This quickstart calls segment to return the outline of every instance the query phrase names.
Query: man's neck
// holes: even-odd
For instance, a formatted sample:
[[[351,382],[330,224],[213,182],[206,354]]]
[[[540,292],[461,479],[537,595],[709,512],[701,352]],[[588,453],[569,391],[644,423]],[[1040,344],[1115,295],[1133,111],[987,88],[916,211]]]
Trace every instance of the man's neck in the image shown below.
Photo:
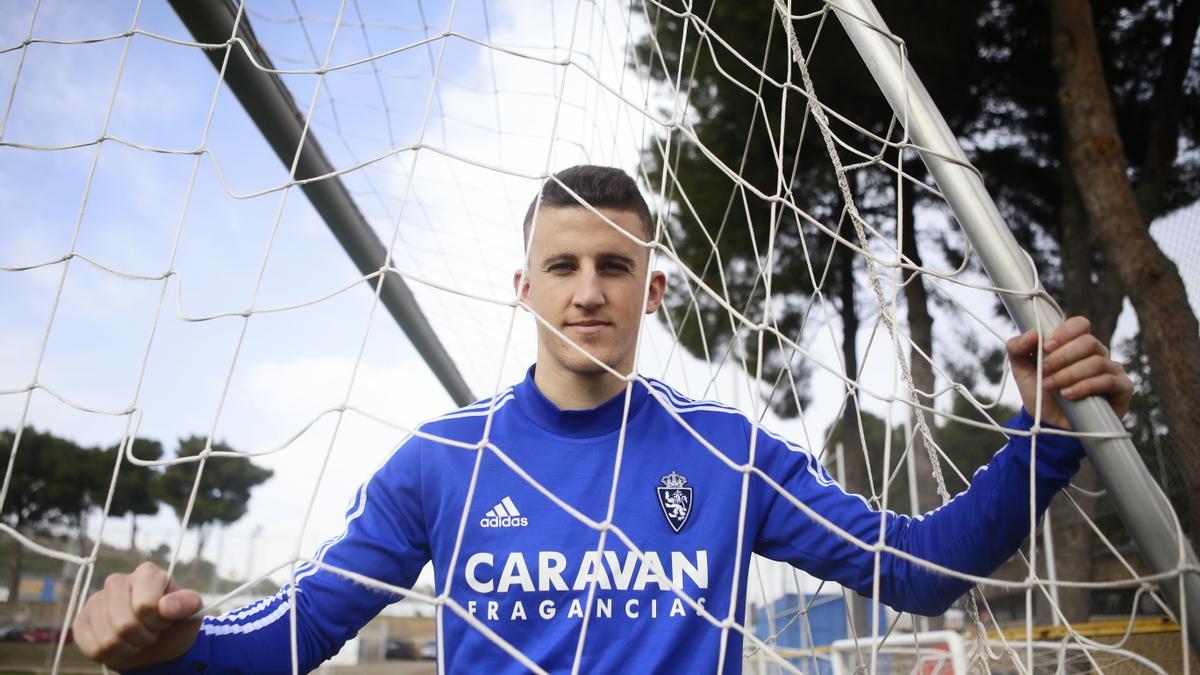
[[[626,382],[606,372],[596,375],[583,375],[560,368],[544,367],[540,365],[535,369],[534,382],[540,392],[560,410],[584,410],[594,408],[613,398],[625,388]]]

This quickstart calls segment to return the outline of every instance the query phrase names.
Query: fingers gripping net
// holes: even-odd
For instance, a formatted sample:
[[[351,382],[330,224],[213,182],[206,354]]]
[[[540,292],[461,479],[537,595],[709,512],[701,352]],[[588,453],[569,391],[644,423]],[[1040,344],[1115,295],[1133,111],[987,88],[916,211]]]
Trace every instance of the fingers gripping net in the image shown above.
[[[920,514],[949,500],[1004,439],[997,433],[1015,402],[1007,369],[978,375],[976,364],[1015,331],[994,312],[996,288],[988,280],[918,161],[902,115],[888,109],[860,67],[845,64],[848,46],[829,4],[773,1],[747,23],[717,5],[644,2],[388,3],[348,0],[339,4],[237,3],[235,24],[253,26],[254,45],[236,30],[218,42],[196,40],[163,6],[75,7],[33,1],[6,21],[1,46],[8,86],[0,139],[6,210],[29,228],[0,228],[0,278],[13,336],[0,372],[0,405],[13,432],[0,494],[0,513],[9,516],[18,496],[28,428],[44,427],[87,444],[118,445],[86,517],[36,530],[7,517],[0,524],[8,550],[63,562],[73,577],[52,621],[65,628],[91,591],[118,527],[119,476],[136,466],[185,467],[195,475],[186,500],[152,545],[166,543],[170,574],[185,565],[203,475],[219,462],[260,462],[278,472],[245,519],[285,539],[268,562],[235,570],[247,582],[206,599],[213,609],[264,579],[285,583],[292,608],[296,576],[313,566],[435,609],[438,627],[454,616],[531,671],[543,668],[484,613],[455,599],[453,579],[409,589],[329,564],[312,551],[341,525],[336,506],[405,433],[477,453],[448,569],[462,569],[483,458],[490,456],[596,536],[596,555],[623,546],[644,566],[648,552],[614,517],[619,485],[611,480],[604,516],[585,513],[489,435],[497,399],[533,358],[535,324],[569,340],[552,321],[512,299],[512,270],[523,267],[520,226],[527,200],[560,168],[581,163],[621,166],[635,176],[656,215],[652,259],[672,280],[664,310],[644,321],[634,374],[617,372],[578,346],[577,352],[635,387],[641,383],[689,436],[744,485],[738,512],[724,515],[743,552],[755,546],[745,526],[749,485],[765,486],[816,524],[875,556],[869,599],[757,555],[745,571],[734,559],[709,562],[734,568],[720,616],[674,581],[671,595],[722,639],[718,671],[730,640],[744,644],[744,668],[778,671],[942,672],[959,658],[973,669],[1036,672],[1046,668],[1167,670],[1189,663],[1179,630],[1152,632],[1140,615],[1166,612],[1136,556],[1095,522],[1095,494],[1073,489],[1058,498],[1095,538],[1112,570],[1103,578],[1059,575],[1036,521],[1025,547],[992,579],[963,575],[885,543],[885,509]],[[734,405],[752,421],[794,440],[881,513],[878,538],[858,539],[786,489],[753,463],[736,461],[674,409],[647,377],[664,379],[688,396]],[[421,421],[448,409],[380,302],[388,278],[403,279],[472,391],[490,396],[483,436],[469,443],[422,431]],[[320,142],[333,168],[317,176],[301,173],[298,151],[281,166],[224,84],[231,56],[240,50],[289,89],[307,139]],[[882,607],[879,574],[886,554],[979,584],[962,613],[926,620]],[[319,182],[343,184],[388,254],[375,270],[354,270],[299,190]],[[170,440],[187,432],[205,438],[200,453],[160,460],[137,455],[133,440],[142,434]],[[1111,597],[1106,630],[1060,611],[1060,591]],[[593,650],[599,588],[590,581],[578,621],[574,668]],[[618,477],[632,426],[627,415],[610,453]],[[71,653],[63,634],[52,648],[55,671]],[[85,536],[56,538],[73,526]]]

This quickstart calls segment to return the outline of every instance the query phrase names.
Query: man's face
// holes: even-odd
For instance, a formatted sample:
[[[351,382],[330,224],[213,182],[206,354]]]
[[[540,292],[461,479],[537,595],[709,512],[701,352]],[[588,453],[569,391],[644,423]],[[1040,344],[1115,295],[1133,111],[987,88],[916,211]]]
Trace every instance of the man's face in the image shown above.
[[[631,372],[641,316],[656,311],[662,300],[666,280],[662,272],[649,272],[649,251],[583,207],[543,207],[539,211],[530,243],[529,270],[523,281],[520,269],[514,275],[514,285],[520,299],[537,314],[596,359],[624,375]],[[602,375],[605,370],[538,321],[538,368],[564,369],[578,375]],[[645,228],[635,211],[597,209],[638,241],[646,238]],[[646,275],[651,274],[649,291],[646,295]]]

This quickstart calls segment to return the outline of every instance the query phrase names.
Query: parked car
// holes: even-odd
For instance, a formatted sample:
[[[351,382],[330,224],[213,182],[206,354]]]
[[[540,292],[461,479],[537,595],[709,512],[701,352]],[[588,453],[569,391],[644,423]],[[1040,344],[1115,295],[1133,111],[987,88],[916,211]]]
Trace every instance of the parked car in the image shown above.
[[[417,644],[411,639],[404,637],[389,637],[386,642],[385,655],[385,660],[412,660],[419,658],[419,650]]]
[[[437,660],[437,644],[436,640],[429,640],[421,645],[420,650],[420,658],[428,660]]]
[[[61,630],[60,626],[41,625],[43,626],[26,626],[21,628],[18,641],[26,643],[51,643],[56,642],[60,639]],[[73,638],[72,631],[68,628],[66,639],[67,644],[71,642]]]
[[[9,623],[5,624],[0,624],[0,642],[15,642],[20,641],[21,632],[26,626],[14,623]]]

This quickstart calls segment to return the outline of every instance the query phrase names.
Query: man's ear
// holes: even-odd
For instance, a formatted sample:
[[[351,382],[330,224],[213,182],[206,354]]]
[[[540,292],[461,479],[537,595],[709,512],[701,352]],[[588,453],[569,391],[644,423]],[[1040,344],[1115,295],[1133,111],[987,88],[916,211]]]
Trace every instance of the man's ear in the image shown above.
[[[513,279],[513,286],[517,299],[522,302],[527,302],[529,285],[528,274],[523,268],[519,268],[514,272]]]
[[[665,273],[658,271],[652,271],[651,275],[645,311],[646,314],[653,314],[658,310],[662,303],[666,289],[666,278]]]

